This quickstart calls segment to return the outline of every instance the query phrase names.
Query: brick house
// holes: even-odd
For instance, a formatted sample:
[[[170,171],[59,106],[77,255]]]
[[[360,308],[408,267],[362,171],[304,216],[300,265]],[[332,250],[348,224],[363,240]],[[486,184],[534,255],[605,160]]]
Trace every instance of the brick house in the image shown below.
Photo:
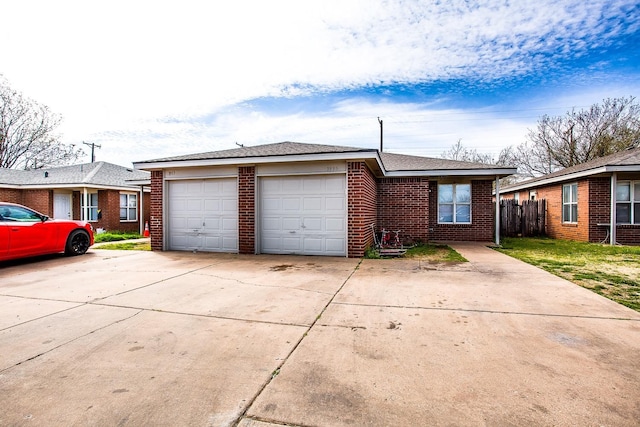
[[[582,241],[616,243],[630,245],[640,245],[640,148],[635,148],[597,159],[536,178],[501,188],[499,193],[501,198],[522,200],[533,199],[545,199],[547,204],[546,213],[547,234],[552,238]]]
[[[495,236],[495,205],[492,201],[493,184],[500,178],[515,173],[515,168],[388,153],[372,149],[283,142],[272,144],[137,162],[133,166],[151,172],[151,242],[153,250],[195,250],[249,254],[259,253],[321,255],[360,257],[373,242],[372,225],[400,231],[403,239],[413,241],[465,240],[491,242]]]
[[[0,201],[22,204],[56,219],[66,219],[87,220],[92,223],[94,229],[100,228],[116,231],[144,232],[144,222],[149,220],[150,208],[150,174],[144,171],[136,170],[104,162],[92,163],[34,170],[19,170],[0,168]]]

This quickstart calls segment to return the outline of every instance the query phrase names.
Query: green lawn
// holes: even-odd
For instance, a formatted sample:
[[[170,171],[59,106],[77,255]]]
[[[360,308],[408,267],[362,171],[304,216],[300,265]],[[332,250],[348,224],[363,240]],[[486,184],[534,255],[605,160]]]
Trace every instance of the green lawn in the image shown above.
[[[109,231],[103,233],[97,234],[97,232],[94,236],[95,243],[110,242],[142,238],[141,234],[129,232],[113,231]]]
[[[599,244],[540,238],[505,238],[501,248],[495,249],[501,252],[536,266],[588,289],[635,310],[640,312],[640,246],[614,246]]]

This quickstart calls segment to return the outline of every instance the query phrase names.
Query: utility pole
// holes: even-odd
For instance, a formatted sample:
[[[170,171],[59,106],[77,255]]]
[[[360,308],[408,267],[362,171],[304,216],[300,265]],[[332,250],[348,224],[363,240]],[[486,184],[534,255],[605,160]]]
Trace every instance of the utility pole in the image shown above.
[[[380,152],[384,151],[383,150],[383,120],[380,119],[380,117],[378,117],[378,121],[380,125]]]
[[[83,141],[83,144],[91,147],[91,163],[95,162],[95,148],[101,148],[101,145],[100,145],[93,143],[87,143]]]

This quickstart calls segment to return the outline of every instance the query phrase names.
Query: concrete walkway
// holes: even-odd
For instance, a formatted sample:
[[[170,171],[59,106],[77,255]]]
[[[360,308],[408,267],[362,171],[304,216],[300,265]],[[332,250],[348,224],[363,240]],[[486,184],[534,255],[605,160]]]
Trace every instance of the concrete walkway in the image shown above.
[[[476,244],[453,245],[470,263],[438,265],[408,260],[357,260],[340,258],[141,252],[92,250],[82,257],[49,259],[0,268],[0,425],[194,425],[260,427],[291,426],[416,425],[590,425],[635,426],[640,418],[640,314],[526,264]]]

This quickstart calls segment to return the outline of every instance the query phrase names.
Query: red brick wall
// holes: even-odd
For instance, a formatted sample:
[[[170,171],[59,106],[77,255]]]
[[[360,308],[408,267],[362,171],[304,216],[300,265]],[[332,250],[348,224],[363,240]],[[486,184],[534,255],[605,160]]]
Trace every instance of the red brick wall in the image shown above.
[[[53,216],[53,190],[22,190],[22,201],[20,203],[30,208],[49,216]]]
[[[378,195],[377,211],[378,219],[377,230],[383,227],[389,230],[401,230],[400,235],[404,243],[409,243],[429,240],[429,180],[425,177],[414,177],[412,178],[383,178],[378,180],[377,197]]]
[[[603,178],[590,178],[588,181],[588,198],[589,202],[588,211],[588,224],[582,222],[578,225],[588,227],[587,235],[590,242],[601,242],[606,238],[607,228],[596,225],[600,223],[610,223],[610,211],[611,183],[610,178],[605,177]]]
[[[472,224],[438,224],[437,191],[437,182],[434,181],[430,182],[430,199],[429,203],[432,214],[429,219],[429,223],[432,230],[430,233],[430,240],[439,241],[475,241],[490,242],[494,240],[495,236],[494,229],[495,225],[494,206],[492,194],[493,184],[493,180],[471,180],[471,187],[472,200],[471,211]]]
[[[546,220],[548,236],[556,239],[560,239],[582,241],[589,241],[589,185],[588,181],[580,181],[578,184],[578,218],[577,223],[562,223],[562,191],[563,183],[559,184],[537,188],[537,199],[545,199],[546,203],[547,215]]]
[[[255,254],[255,199],[256,195],[255,186],[256,183],[254,166],[238,167],[238,213],[239,253],[244,254]]]
[[[376,201],[377,187],[375,178],[364,162],[349,162],[347,173],[347,194],[348,216],[348,244],[347,253],[349,257],[362,257],[366,249],[373,244],[373,233],[370,225],[377,223],[377,210]]]
[[[21,190],[17,189],[6,189],[0,188],[0,201],[6,202],[13,203],[21,204],[22,198]]]
[[[152,250],[163,251],[163,213],[162,209],[163,189],[163,170],[151,171],[151,185],[149,226],[150,228],[151,246]]]

